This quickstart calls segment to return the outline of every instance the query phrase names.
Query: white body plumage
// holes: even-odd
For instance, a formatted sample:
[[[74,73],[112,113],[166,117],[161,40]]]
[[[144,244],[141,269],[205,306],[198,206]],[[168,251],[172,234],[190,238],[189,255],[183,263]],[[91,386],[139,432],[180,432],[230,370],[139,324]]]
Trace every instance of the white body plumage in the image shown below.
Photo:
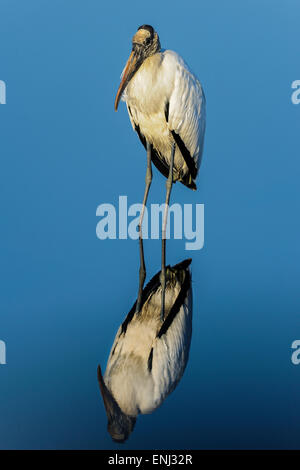
[[[166,164],[166,173],[170,163],[171,151],[174,140],[174,132],[182,146],[176,145],[174,161],[174,181],[178,180],[189,186],[186,182],[194,182],[201,162],[204,140],[206,118],[205,113],[205,97],[200,83],[179,55],[171,50],[166,50],[157,53],[145,59],[124,90],[123,98],[126,102],[129,115],[133,128],[151,144],[157,153],[158,158]],[[191,172],[190,166],[194,164],[195,169]],[[187,162],[188,154],[192,162]],[[188,173],[192,173],[188,179]]]

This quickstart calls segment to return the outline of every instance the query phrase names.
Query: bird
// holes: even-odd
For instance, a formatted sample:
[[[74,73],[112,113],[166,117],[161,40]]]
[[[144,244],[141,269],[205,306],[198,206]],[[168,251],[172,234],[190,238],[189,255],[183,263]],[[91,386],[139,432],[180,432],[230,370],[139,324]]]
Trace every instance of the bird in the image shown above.
[[[137,416],[143,414],[152,413],[176,387],[182,377],[188,361],[192,330],[192,291],[190,265],[192,259],[187,259],[172,267],[166,266],[166,291],[165,318],[162,324],[160,317],[161,287],[159,271],[143,289],[141,311],[136,314],[136,302],[117,331],[111,350],[103,377],[100,364],[97,370],[98,381],[108,420],[108,431],[114,441],[121,443],[126,441],[134,428]]]
[[[121,76],[121,81],[116,96],[114,106],[117,112],[120,99],[125,101],[132,126],[147,151],[147,165],[143,203],[139,223],[140,268],[139,273],[139,285],[137,305],[137,313],[140,309],[142,291],[146,276],[142,234],[142,224],[149,191],[152,180],[152,162],[161,173],[167,178],[166,185],[166,196],[162,229],[161,281],[162,287],[161,318],[162,322],[164,318],[164,309],[166,276],[165,272],[166,260],[166,231],[168,207],[173,183],[178,181],[192,190],[196,190],[196,180],[202,159],[206,122],[206,100],[202,85],[181,57],[174,51],[161,49],[158,33],[148,23],[139,27],[132,40],[132,50]]]

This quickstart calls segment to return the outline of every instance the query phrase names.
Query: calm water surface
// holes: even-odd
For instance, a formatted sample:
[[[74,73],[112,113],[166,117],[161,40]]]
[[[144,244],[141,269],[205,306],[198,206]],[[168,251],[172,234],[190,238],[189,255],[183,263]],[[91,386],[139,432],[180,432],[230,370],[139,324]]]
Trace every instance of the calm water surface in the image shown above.
[[[176,183],[171,202],[205,204],[205,245],[201,251],[185,252],[185,240],[170,240],[167,247],[167,262],[173,264],[192,256],[193,331],[189,363],[178,387],[153,414],[139,417],[134,432],[122,448],[134,449],[193,448],[299,448],[299,401],[300,367],[291,363],[291,343],[300,337],[299,304],[299,137],[300,105],[291,104],[291,83],[299,78],[298,55],[300,7],[297,1],[186,2],[184,10],[172,2],[133,5],[79,1],[1,1],[0,79],[7,85],[7,104],[0,106],[1,144],[1,192],[0,338],[7,346],[7,365],[0,365],[0,448],[120,448],[107,434],[105,411],[99,394],[96,370],[99,362],[104,369],[116,331],[136,299],[138,275],[138,246],[135,240],[99,240],[96,236],[96,208],[103,203],[117,204],[119,195],[127,195],[129,205],[142,201],[146,156],[131,126],[123,103],[117,115],[112,108],[120,76],[130,49],[130,39],[140,24],[151,23],[159,32],[162,46],[179,52],[201,80],[207,96],[207,129],[204,155],[196,194]],[[148,281],[160,268],[160,240],[145,240]],[[164,202],[165,179],[155,170],[149,203]]]

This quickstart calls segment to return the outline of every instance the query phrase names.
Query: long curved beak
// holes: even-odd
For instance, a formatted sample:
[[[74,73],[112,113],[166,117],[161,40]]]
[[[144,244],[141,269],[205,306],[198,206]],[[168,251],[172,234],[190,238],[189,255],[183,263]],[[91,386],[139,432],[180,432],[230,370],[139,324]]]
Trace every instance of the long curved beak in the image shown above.
[[[114,399],[109,391],[106,386],[103,378],[101,369],[100,365],[98,365],[97,372],[98,379],[100,391],[102,396],[106,412],[108,419],[112,417],[113,416],[114,404]]]
[[[123,92],[129,82],[139,67],[140,65],[136,52],[133,50],[130,55],[125,67],[122,79],[117,92],[114,105],[115,111],[117,111],[119,102]]]

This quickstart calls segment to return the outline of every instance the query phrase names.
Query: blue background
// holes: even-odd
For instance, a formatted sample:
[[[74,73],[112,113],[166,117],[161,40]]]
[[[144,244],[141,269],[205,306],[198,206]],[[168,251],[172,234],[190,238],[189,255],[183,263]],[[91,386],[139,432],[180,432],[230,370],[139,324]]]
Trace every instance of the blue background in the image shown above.
[[[194,302],[193,335],[189,365],[178,388],[153,415],[139,417],[134,433],[122,448],[298,448],[300,435],[300,367],[291,363],[291,343],[300,337],[299,304],[299,135],[300,107],[291,103],[291,83],[299,77],[299,39],[300,9],[299,0],[201,1],[102,2],[94,0],[0,0],[0,78],[7,84],[7,104],[0,106],[1,159],[0,182],[1,252],[0,279],[0,339],[7,343],[7,365],[0,366],[0,448],[117,448],[106,431],[106,418],[96,379],[97,363],[105,365],[116,330],[136,298],[138,267],[138,243],[131,240],[98,240],[95,235],[97,206],[102,203],[117,204],[119,195],[127,195],[129,204],[141,202],[144,187],[145,153],[131,127],[124,103],[115,114],[113,105],[120,74],[131,49],[131,38],[140,24],[152,24],[159,33],[162,46],[178,51],[201,80],[207,97],[207,129],[204,156],[196,194],[177,183],[172,194],[172,202],[205,204],[205,248],[196,252],[184,252],[184,241],[168,241],[167,260],[172,264],[192,255]],[[160,269],[160,241],[145,241],[148,279]],[[164,202],[164,178],[155,169],[149,202]]]

